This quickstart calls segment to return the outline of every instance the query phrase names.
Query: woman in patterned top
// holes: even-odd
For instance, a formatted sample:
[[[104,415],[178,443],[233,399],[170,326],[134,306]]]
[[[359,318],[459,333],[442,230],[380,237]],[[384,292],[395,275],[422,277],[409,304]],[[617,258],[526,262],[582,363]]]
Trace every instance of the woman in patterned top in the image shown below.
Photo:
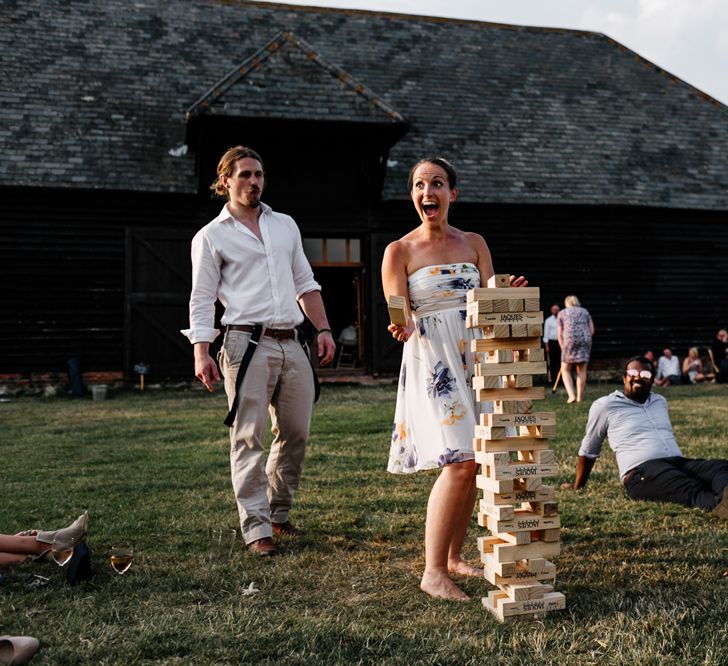
[[[558,313],[558,338],[562,353],[562,359],[561,370],[563,382],[568,395],[567,403],[581,402],[583,397],[587,379],[587,365],[590,358],[592,339],[595,329],[592,319],[588,311],[582,307],[576,295],[570,295],[565,298],[565,308]],[[576,370],[576,394],[571,372],[574,365]]]

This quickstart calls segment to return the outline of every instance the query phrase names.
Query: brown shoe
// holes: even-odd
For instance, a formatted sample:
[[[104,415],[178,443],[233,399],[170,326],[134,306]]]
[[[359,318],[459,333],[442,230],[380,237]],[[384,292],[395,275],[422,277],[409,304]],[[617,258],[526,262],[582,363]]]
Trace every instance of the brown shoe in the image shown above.
[[[259,554],[262,557],[268,557],[278,555],[279,551],[273,542],[272,538],[266,537],[247,544],[247,549],[252,552]]]
[[[271,523],[274,534],[278,536],[284,536],[297,537],[301,535],[301,531],[297,528],[292,525],[290,521],[286,521],[282,523],[271,522]]]
[[[717,517],[723,519],[728,519],[728,485],[724,489],[722,498],[718,505],[713,509],[712,514]]]

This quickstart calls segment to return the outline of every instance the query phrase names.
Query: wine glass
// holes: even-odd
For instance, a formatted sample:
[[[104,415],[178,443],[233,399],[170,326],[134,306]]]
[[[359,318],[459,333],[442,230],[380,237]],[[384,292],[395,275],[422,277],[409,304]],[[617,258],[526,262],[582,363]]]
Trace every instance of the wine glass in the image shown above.
[[[110,562],[112,567],[117,574],[122,575],[130,568],[133,558],[133,547],[129,545],[113,546],[110,551]]]
[[[58,566],[63,567],[69,562],[73,555],[76,543],[75,538],[67,538],[60,541],[54,539],[51,549],[51,556]]]

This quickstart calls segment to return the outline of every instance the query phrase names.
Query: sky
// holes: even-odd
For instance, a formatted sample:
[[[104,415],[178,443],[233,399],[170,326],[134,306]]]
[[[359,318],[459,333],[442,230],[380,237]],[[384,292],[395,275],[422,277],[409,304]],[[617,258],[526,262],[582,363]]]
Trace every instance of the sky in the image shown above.
[[[447,17],[523,25],[571,28],[605,33],[659,66],[728,105],[728,0],[286,0],[286,4],[345,8]]]

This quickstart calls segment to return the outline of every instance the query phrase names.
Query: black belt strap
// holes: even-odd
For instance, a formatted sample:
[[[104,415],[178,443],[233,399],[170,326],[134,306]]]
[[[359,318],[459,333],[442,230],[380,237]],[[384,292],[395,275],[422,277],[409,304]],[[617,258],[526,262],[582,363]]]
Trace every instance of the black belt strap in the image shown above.
[[[314,397],[314,402],[317,402],[320,396],[320,384],[318,376],[313,366],[306,337],[301,327],[299,325],[296,329],[298,341],[301,345],[305,354],[309,361],[313,376],[315,394]]]
[[[239,400],[239,392],[246,372],[252,357],[257,347],[263,331],[263,326],[259,324],[255,324],[252,333],[251,338],[241,361],[235,383],[235,393],[230,410],[223,423],[229,427],[233,426],[237,415]]]

